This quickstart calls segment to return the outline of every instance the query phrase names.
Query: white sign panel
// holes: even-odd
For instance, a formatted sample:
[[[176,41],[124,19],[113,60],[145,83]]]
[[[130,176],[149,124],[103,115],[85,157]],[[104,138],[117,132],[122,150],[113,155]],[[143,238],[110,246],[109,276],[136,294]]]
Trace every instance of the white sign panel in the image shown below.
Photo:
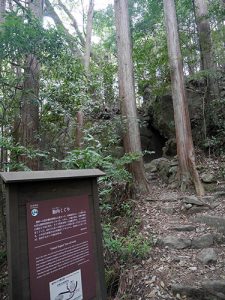
[[[82,284],[81,277],[81,270],[78,270],[74,272],[57,279],[49,283],[50,293],[50,300],[82,300],[83,298]]]

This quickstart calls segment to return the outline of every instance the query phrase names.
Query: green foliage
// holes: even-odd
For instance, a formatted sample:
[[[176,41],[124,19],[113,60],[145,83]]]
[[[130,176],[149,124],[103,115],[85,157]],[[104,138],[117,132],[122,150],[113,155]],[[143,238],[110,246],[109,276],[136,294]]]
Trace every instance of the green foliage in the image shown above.
[[[224,113],[225,98],[220,97],[222,98],[212,100],[209,105],[209,109],[207,117],[210,119],[210,123],[209,134],[207,138],[203,143],[203,147],[208,150],[209,153],[216,155],[221,155],[225,153],[225,111]]]
[[[25,157],[28,159],[38,158],[43,159],[48,159],[48,157],[49,153],[47,152],[42,151],[39,149],[35,149],[27,148],[19,144],[15,144],[12,138],[10,138],[0,137],[0,148],[6,151],[11,154],[11,160],[4,165],[4,167],[3,171],[16,171],[14,170],[21,171],[29,171],[30,169],[23,163],[18,161],[17,157]]]
[[[138,234],[137,230],[137,226],[136,224],[130,228],[128,235],[124,237],[117,235],[110,224],[103,225],[103,236],[105,251],[108,251],[114,256],[115,260],[120,260],[121,263],[125,263],[130,262],[134,260],[139,260],[145,258],[149,253],[151,246],[151,242],[147,240],[147,241],[140,235]]]
[[[19,60],[23,60],[26,55],[33,54],[41,62],[46,62],[53,59],[59,55],[65,41],[62,33],[54,29],[49,29],[47,30],[43,28],[39,20],[34,18],[27,18],[16,13],[13,12],[6,15],[5,22],[1,25],[0,36],[1,43],[0,54],[0,59],[8,59],[17,61]]]
[[[105,156],[102,151],[102,147],[99,141],[93,140],[95,139],[89,135],[89,141],[91,140],[95,142],[95,146],[88,146],[83,149],[76,149],[68,153],[68,155],[62,162],[66,168],[77,168],[81,169],[94,168],[99,168],[103,170],[106,174],[104,178],[100,180],[105,182],[110,181],[112,184],[112,181],[127,182],[131,181],[131,177],[130,173],[126,170],[126,166],[127,166],[134,161],[139,159],[141,155],[140,153],[132,153],[126,154],[120,158],[115,158],[111,155]]]
[[[116,38],[115,33],[114,14],[113,7],[114,6],[110,5],[104,10],[96,11],[95,14],[93,27],[95,33],[100,39],[100,43],[99,41],[98,46],[99,48],[99,44],[105,49],[103,50],[111,49],[115,54],[116,50]]]
[[[81,60],[77,58],[71,59],[71,54],[67,36],[62,32],[53,28],[44,29],[40,21],[32,17],[31,14],[23,13],[13,12],[6,15],[5,22],[1,24],[0,37],[1,41],[0,54],[1,65],[0,70],[0,118],[4,127],[4,132],[2,138],[11,140],[12,150],[8,145],[4,148],[13,154],[7,168],[20,169],[27,170],[26,166],[17,162],[17,156],[40,157],[46,168],[57,168],[61,167],[55,158],[63,158],[62,154],[69,150],[74,143],[70,135],[74,133],[68,127],[75,118],[76,113],[79,109],[89,97],[87,93],[87,81]],[[40,126],[39,139],[42,150],[36,149],[22,149],[18,142],[18,134],[17,132],[20,120],[20,111],[22,92],[23,94],[24,70],[28,67],[25,65],[26,57],[31,54],[35,56],[40,64],[40,89],[38,102],[40,109]]]
[[[163,20],[163,12],[162,1],[150,0],[152,1],[142,0],[137,2],[133,1],[130,9],[131,17],[133,21],[132,25],[133,45],[133,55],[135,70],[135,76],[138,83],[139,93],[142,96],[144,92],[144,88],[147,84],[151,88],[152,96],[164,94],[168,87],[168,82],[170,82],[170,75],[168,65],[168,56],[166,36]]]

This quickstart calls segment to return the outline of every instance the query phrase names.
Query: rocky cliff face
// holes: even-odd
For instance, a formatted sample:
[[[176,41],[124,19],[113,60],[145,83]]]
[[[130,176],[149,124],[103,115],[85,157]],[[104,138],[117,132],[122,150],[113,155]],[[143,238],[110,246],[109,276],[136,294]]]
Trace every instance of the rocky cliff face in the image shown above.
[[[146,91],[144,93],[144,101],[142,109],[140,113],[140,118],[142,122],[141,133],[143,148],[151,151],[155,151],[155,156],[148,156],[146,160],[151,160],[151,158],[157,158],[163,155],[168,156],[172,156],[176,155],[175,134],[174,114],[173,109],[173,103],[171,94],[155,97],[151,96],[149,87],[146,87]],[[225,148],[224,138],[225,126],[225,75],[220,78],[219,84],[220,92],[220,99],[215,99],[208,104],[208,109],[206,109],[206,87],[204,82],[192,81],[188,82],[186,89],[192,130],[193,140],[195,145],[201,148],[206,145],[206,138],[216,140],[217,146]]]

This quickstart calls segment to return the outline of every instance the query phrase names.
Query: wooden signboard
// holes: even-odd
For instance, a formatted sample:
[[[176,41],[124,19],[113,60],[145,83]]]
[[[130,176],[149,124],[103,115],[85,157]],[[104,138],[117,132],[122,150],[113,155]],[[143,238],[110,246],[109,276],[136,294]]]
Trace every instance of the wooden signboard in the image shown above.
[[[97,177],[105,174],[98,170],[69,170],[67,171],[54,171],[18,172],[0,173],[6,188],[7,196],[6,200],[7,214],[8,256],[10,291],[10,300],[69,300],[106,300],[100,221],[97,188]]]

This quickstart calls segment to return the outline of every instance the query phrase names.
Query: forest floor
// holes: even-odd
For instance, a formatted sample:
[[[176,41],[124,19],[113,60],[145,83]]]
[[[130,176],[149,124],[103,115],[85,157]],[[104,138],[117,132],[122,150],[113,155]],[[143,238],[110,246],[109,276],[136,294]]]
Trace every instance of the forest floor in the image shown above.
[[[181,193],[179,190],[171,189],[158,178],[150,182],[151,195],[143,195],[137,200],[136,213],[143,221],[141,233],[147,240],[152,239],[153,245],[147,258],[136,264],[123,270],[120,280],[119,290],[116,299],[142,300],[149,299],[160,300],[164,299],[169,300],[175,299],[206,300],[210,300],[225,299],[225,186],[223,182],[218,182],[213,185],[206,186],[206,190],[209,190],[204,198],[199,199],[190,193]]]

